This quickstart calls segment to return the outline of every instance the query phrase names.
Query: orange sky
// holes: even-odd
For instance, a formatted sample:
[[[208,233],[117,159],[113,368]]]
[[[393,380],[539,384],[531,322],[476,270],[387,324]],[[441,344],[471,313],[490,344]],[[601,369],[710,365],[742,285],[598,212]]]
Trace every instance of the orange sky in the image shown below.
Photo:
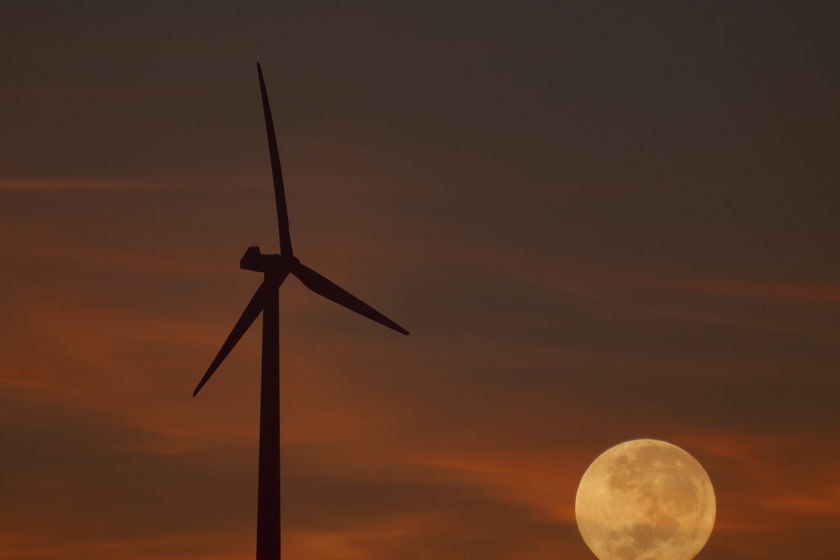
[[[290,278],[281,291],[284,553],[295,560],[593,559],[574,527],[573,498],[583,470],[603,450],[629,438],[654,437],[682,446],[703,464],[717,489],[718,525],[700,560],[834,560],[840,525],[840,414],[840,274],[836,148],[839,126],[836,9],[832,4],[665,7],[468,3],[318,5],[280,9],[266,3],[76,3],[11,3],[0,24],[0,140],[0,279],[0,560],[252,559],[255,535],[259,336],[249,333],[196,400],[190,394],[260,279],[237,267],[242,251],[253,242],[276,251],[274,208],[254,62],[261,59],[277,125],[296,255],[413,332],[405,339],[319,298]]]

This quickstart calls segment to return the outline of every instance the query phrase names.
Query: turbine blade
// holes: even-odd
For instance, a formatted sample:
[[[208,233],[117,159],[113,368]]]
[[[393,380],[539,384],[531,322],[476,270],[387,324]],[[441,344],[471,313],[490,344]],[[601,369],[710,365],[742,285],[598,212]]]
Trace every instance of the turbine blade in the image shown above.
[[[210,378],[263,309],[264,294],[266,289],[271,289],[263,283],[257,290],[245,308],[239,319],[206,372],[199,382],[194,391],[192,396],[196,396],[201,389]]]
[[[408,331],[331,281],[305,265],[299,264],[291,271],[306,287],[322,296],[383,325],[408,336]]]
[[[257,63],[263,109],[273,178],[281,254],[291,256],[293,255],[282,173],[272,116],[261,66]]]

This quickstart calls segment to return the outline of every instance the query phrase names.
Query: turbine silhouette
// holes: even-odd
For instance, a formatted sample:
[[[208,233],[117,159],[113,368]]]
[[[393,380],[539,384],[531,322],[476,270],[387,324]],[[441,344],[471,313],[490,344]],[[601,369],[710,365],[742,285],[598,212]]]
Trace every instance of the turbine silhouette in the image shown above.
[[[257,66],[273,179],[279,232],[280,254],[262,254],[257,246],[248,247],[240,262],[240,268],[264,273],[264,279],[249,302],[216,356],[195,389],[193,397],[200,391],[261,312],[263,317],[258,489],[257,541],[256,560],[277,560],[280,556],[280,427],[279,404],[279,287],[290,273],[295,276],[310,290],[351,310],[405,335],[410,334],[405,329],[309,267],[302,264],[293,254],[280,161],[269,102],[261,67],[258,62]]]

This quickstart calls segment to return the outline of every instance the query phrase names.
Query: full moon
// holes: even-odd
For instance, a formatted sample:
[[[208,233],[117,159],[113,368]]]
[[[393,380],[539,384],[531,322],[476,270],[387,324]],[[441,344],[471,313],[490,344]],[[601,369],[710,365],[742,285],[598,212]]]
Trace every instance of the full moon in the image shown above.
[[[716,515],[716,501],[712,483],[700,463],[684,450],[667,442],[649,439],[639,439],[618,444],[601,454],[588,468],[581,479],[576,496],[575,511],[578,527],[584,541],[599,560],[690,560],[698,554],[711,535]]]

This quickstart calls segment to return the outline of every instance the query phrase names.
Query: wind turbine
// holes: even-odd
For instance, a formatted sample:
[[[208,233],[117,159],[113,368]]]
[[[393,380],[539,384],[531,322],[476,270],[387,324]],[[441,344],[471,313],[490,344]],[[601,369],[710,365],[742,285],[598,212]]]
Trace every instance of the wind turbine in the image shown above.
[[[310,290],[351,310],[405,335],[410,334],[405,329],[320,274],[300,262],[293,252],[280,161],[269,103],[261,67],[258,62],[257,67],[272,171],[279,231],[280,254],[262,254],[258,246],[250,246],[240,260],[240,268],[264,273],[264,278],[194,391],[193,397],[200,391],[261,312],[263,316],[258,489],[257,541],[256,560],[276,560],[280,558],[280,444],[279,383],[279,287],[290,273],[295,276]]]

